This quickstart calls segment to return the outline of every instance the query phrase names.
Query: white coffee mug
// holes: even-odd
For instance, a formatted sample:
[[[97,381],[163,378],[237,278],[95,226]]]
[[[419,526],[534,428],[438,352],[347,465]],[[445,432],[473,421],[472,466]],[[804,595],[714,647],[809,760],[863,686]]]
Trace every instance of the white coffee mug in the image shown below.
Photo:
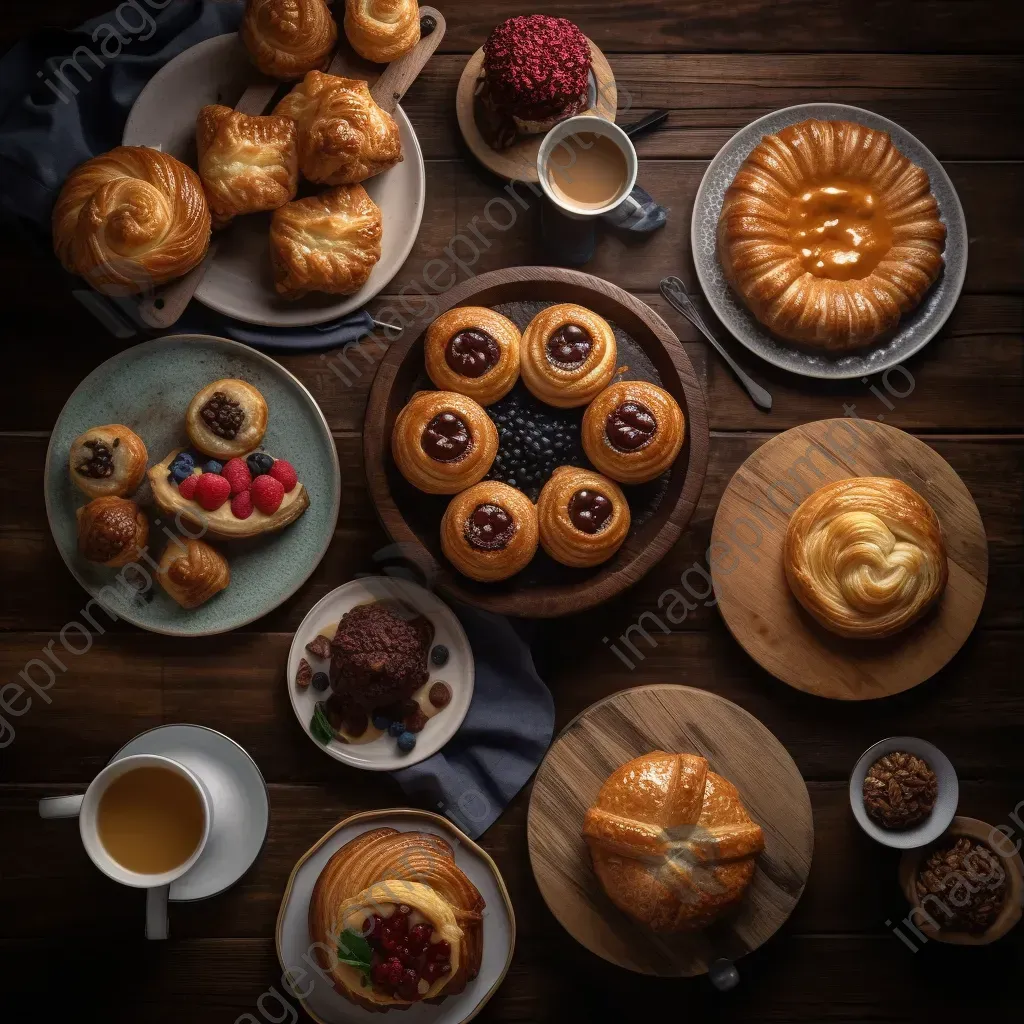
[[[107,876],[122,884],[147,890],[146,917],[146,938],[151,939],[166,939],[168,935],[167,907],[170,884],[185,874],[199,859],[209,838],[211,818],[210,800],[200,779],[189,769],[178,761],[159,755],[139,754],[122,758],[109,764],[97,775],[83,795],[44,798],[39,801],[39,815],[44,818],[79,817],[81,839],[93,863]],[[203,829],[201,838],[189,859],[173,869],[159,874],[144,874],[127,869],[112,857],[103,845],[98,832],[97,813],[101,798],[113,781],[131,771],[144,767],[155,767],[170,770],[187,780],[198,795],[203,809]]]
[[[581,115],[561,121],[549,131],[541,143],[537,158],[537,170],[541,186],[546,196],[558,209],[571,218],[585,220],[606,215],[622,207],[623,220],[634,215],[641,205],[629,197],[635,185],[638,171],[638,158],[632,142],[623,130],[614,123],[593,115]],[[550,161],[555,160],[560,168],[570,168],[576,159],[580,144],[578,135],[584,131],[612,139],[625,157],[627,169],[625,185],[615,197],[602,207],[584,209],[574,206],[552,188],[548,169]]]

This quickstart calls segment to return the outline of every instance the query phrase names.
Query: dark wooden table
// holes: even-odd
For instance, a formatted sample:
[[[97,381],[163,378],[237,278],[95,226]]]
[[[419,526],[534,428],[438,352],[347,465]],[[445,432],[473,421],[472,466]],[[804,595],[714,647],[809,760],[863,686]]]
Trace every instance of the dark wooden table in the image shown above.
[[[670,126],[640,141],[640,182],[672,209],[668,228],[644,244],[605,237],[588,269],[641,295],[678,331],[705,385],[712,428],[711,463],[698,513],[675,549],[632,593],[590,614],[548,625],[537,648],[562,724],[594,700],[630,685],[671,680],[713,690],[748,708],[784,742],[808,781],[814,806],[817,851],[807,891],[787,927],[743,963],[741,988],[722,998],[704,980],[658,982],[614,969],[577,947],[548,913],[532,879],[526,850],[526,790],[482,839],[499,864],[515,902],[520,934],[512,970],[480,1021],[651,1020],[935,1022],[1019,1011],[1024,929],[988,950],[961,950],[930,943],[914,953],[888,927],[907,913],[896,882],[897,857],[861,836],[847,807],[847,775],[859,752],[879,737],[908,732],[937,742],[961,772],[962,812],[1024,833],[1024,608],[1021,591],[1024,498],[1022,121],[1024,8],[1017,0],[662,0],[658,2],[478,0],[448,5],[449,30],[442,49],[404,102],[427,156],[429,206],[416,248],[390,291],[418,281],[425,264],[482,211],[499,186],[466,156],[453,117],[456,82],[467,57],[503,17],[544,7],[575,19],[607,52],[634,112],[671,107]],[[282,990],[272,934],[282,888],[295,860],[337,820],[357,810],[403,804],[402,792],[386,777],[350,770],[316,753],[294,723],[282,678],[291,631],[319,596],[372,564],[371,553],[386,543],[363,485],[360,428],[377,348],[369,345],[346,384],[316,355],[281,359],[316,395],[334,431],[343,472],[342,508],[335,542],[311,581],[287,604],[250,628],[224,637],[185,643],[115,625],[60,676],[49,696],[13,722],[17,738],[0,753],[0,930],[5,996],[26,995],[45,1020],[92,1012],[107,1021],[212,1022],[294,1020],[267,992]],[[991,581],[980,622],[962,651],[939,676],[899,698],[853,705],[823,701],[789,689],[759,669],[731,639],[714,607],[699,607],[628,670],[600,641],[618,636],[704,553],[719,495],[742,460],[774,432],[850,408],[922,435],[960,474],[980,507],[990,543]],[[914,390],[886,406],[877,380],[823,386],[752,365],[776,396],[772,414],[757,412],[719,359],[656,294],[659,278],[673,272],[694,283],[688,231],[694,192],[708,161],[735,130],[772,109],[816,99],[860,104],[901,122],[943,160],[964,204],[971,242],[966,284],[955,313],[938,338],[908,364]],[[271,786],[272,818],[267,848],[241,884],[217,900],[172,909],[172,941],[147,945],[142,939],[142,896],[107,881],[90,865],[69,824],[38,821],[35,802],[41,795],[80,790],[121,744],[144,728],[177,720],[202,723],[227,732],[252,752]],[[0,293],[6,316],[0,454],[1,682],[12,680],[75,618],[85,599],[51,541],[43,506],[42,473],[48,431],[75,384],[119,347],[54,283],[53,266],[4,241]],[[9,1],[0,20],[0,48],[47,24],[68,26],[111,6],[111,0]],[[533,208],[508,232],[483,226],[470,272],[544,260]]]

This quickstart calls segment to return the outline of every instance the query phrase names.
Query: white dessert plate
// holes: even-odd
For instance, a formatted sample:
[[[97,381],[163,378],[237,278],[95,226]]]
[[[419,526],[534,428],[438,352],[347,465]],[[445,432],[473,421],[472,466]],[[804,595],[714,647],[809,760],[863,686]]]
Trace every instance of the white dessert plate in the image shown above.
[[[516,927],[513,907],[500,872],[490,856],[441,815],[412,809],[387,809],[356,814],[335,826],[297,862],[286,887],[276,925],[276,947],[284,978],[292,981],[291,992],[317,1024],[346,1024],[381,1020],[380,1015],[363,1009],[343,998],[316,970],[311,969],[311,939],[308,926],[308,908],[314,885],[330,857],[349,841],[371,829],[389,827],[401,831],[422,831],[442,836],[453,847],[456,863],[480,892],[486,904],[483,914],[483,948],[480,974],[461,992],[436,1005],[419,1004],[401,1012],[401,1024],[465,1024],[476,1016],[499,987],[510,966],[515,945]]]
[[[937,333],[951,313],[959,297],[966,275],[968,236],[963,210],[952,182],[937,158],[913,135],[894,122],[868,110],[838,103],[814,103],[786,107],[758,119],[736,133],[711,161],[696,193],[691,224],[691,249],[699,283],[710,306],[726,328],[741,343],[770,364],[800,375],[825,379],[851,379],[881,372],[901,363],[925,346]],[[853,121],[888,133],[899,150],[928,173],[941,218],[947,229],[943,272],[917,308],[901,318],[893,336],[880,343],[837,356],[798,347],[775,337],[760,324],[727,282],[718,259],[716,233],[724,195],[744,160],[764,136],[810,118]]]
[[[400,131],[404,161],[363,183],[383,215],[382,256],[364,287],[350,297],[315,293],[291,303],[275,293],[269,255],[269,213],[240,216],[226,230],[217,233],[218,250],[194,296],[211,309],[246,322],[270,326],[293,327],[325,323],[362,307],[391,281],[408,257],[420,228],[425,202],[425,167],[417,136],[400,105],[393,114]],[[257,75],[236,32],[199,42],[170,61],[150,80],[133,105],[123,135],[123,144],[159,148],[195,167],[195,123],[199,109],[215,102],[233,106]]]
[[[473,653],[462,625],[449,607],[433,594],[415,583],[396,577],[373,576],[352,580],[323,597],[308,613],[295,633],[288,656],[286,683],[294,712],[302,728],[316,746],[337,760],[366,770],[389,771],[408,767],[426,759],[442,748],[456,733],[466,716],[472,699],[475,676]],[[304,648],[322,630],[334,627],[346,612],[358,605],[388,599],[400,600],[428,618],[436,629],[432,645],[442,644],[448,648],[450,660],[441,668],[428,662],[431,683],[444,680],[452,688],[452,699],[449,705],[431,717],[418,735],[415,749],[406,755],[398,749],[396,739],[385,733],[365,743],[347,743],[335,739],[324,746],[311,734],[310,725],[317,702],[329,696],[330,691],[318,692],[311,686],[301,689],[295,683],[300,660],[305,656],[315,673],[329,670],[329,662],[316,658]]]

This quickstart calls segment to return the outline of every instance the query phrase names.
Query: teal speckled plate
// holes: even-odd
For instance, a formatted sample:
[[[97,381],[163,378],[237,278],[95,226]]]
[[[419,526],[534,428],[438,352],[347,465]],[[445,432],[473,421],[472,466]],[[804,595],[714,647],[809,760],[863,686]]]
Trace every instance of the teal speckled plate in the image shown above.
[[[272,359],[240,343],[203,335],[179,335],[155,339],[119,353],[92,372],[69,398],[51,434],[44,476],[46,509],[53,537],[72,574],[94,598],[103,590],[103,603],[119,617],[153,632],[185,636],[217,634],[236,629],[265,615],[289,598],[310,576],[325,553],[335,530],[340,502],[340,470],[331,431],[314,398],[298,380]],[[143,437],[152,466],[176,446],[189,444],[183,421],[190,398],[204,385],[220,378],[242,378],[261,390],[269,407],[268,427],[261,448],[292,463],[309,495],[310,506],[296,522],[279,533],[242,541],[212,541],[230,562],[231,586],[194,611],[180,608],[154,580],[147,588],[141,571],[124,574],[144,587],[138,595],[118,581],[119,571],[88,562],[77,553],[76,509],[89,500],[69,478],[67,462],[71,441],[90,427],[121,422]],[[147,481],[134,496],[150,517],[150,555],[158,562],[170,523],[156,521],[160,511],[153,505]]]

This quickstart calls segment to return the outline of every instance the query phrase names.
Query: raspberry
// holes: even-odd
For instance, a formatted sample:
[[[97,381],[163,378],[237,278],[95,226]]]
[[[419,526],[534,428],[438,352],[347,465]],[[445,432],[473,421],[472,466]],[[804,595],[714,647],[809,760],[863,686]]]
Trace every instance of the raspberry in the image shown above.
[[[179,492],[183,498],[191,501],[195,494],[199,479],[199,475],[190,475],[183,480],[179,485]]]
[[[243,490],[234,497],[231,502],[231,510],[235,518],[242,520],[246,519],[253,513],[253,502],[251,494],[249,490]]]
[[[230,483],[230,494],[236,495],[250,487],[252,478],[246,462],[240,458],[232,458],[224,466],[220,474]]]
[[[197,480],[194,495],[196,501],[207,511],[215,511],[223,505],[230,495],[230,483],[222,476],[211,474],[202,474]]]
[[[282,483],[274,477],[267,475],[263,475],[256,478],[253,482],[250,491],[253,503],[260,512],[268,515],[272,514],[280,507],[285,493]]]
[[[291,492],[297,483],[297,474],[291,464],[284,460],[278,458],[269,471],[269,475],[280,482],[283,486],[286,493]]]

